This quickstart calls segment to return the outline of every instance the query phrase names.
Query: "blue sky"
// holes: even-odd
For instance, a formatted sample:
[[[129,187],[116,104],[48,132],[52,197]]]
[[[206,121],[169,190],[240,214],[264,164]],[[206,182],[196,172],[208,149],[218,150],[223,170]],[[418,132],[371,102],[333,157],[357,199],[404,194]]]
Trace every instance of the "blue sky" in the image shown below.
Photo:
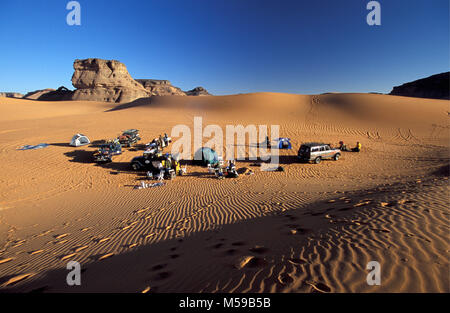
[[[395,85],[449,70],[449,0],[381,0],[381,26],[368,26],[366,22],[368,0],[291,0],[173,0],[145,1],[81,0],[81,26],[68,26],[66,22],[66,4],[70,1],[60,0],[1,0],[0,5],[0,91],[15,91],[24,93],[32,90],[65,86],[72,89],[73,60],[94,57],[119,60],[124,63],[134,78],[167,79],[184,91],[200,85],[217,95],[265,91],[310,94],[332,91],[351,92],[389,92]]]

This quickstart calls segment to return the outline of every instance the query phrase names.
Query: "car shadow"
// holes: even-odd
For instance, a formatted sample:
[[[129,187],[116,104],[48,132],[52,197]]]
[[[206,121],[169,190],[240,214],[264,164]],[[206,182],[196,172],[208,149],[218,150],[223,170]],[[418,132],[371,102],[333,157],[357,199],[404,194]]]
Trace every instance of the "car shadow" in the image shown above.
[[[71,162],[82,163],[86,164],[91,163],[95,163],[93,156],[93,152],[92,151],[84,150],[75,150],[73,151],[64,153],[64,155],[68,157],[68,158],[72,158],[68,161]]]
[[[68,143],[50,143],[49,145],[53,146],[64,147],[74,147],[72,146]]]

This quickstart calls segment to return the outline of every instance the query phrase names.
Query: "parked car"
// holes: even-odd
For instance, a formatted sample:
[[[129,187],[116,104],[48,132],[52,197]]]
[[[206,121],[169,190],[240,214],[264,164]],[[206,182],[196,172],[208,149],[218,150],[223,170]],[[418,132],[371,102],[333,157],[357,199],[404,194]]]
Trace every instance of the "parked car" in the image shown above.
[[[323,159],[333,159],[337,161],[341,155],[341,150],[337,149],[331,148],[329,144],[319,143],[303,143],[298,151],[298,158],[304,162],[308,162],[312,161],[318,165]]]
[[[160,149],[149,149],[140,156],[134,157],[131,161],[131,166],[133,170],[138,171],[147,171],[147,176],[154,178],[155,177],[159,177],[162,172],[162,177],[166,179],[171,179],[176,177],[176,175],[184,175],[180,165],[179,161],[174,158],[171,154],[167,153],[163,154]]]
[[[118,139],[121,145],[126,147],[130,147],[135,144],[141,139],[139,136],[139,131],[136,129],[129,129],[124,131],[123,131],[122,135],[119,136]]]
[[[122,150],[121,145],[117,139],[113,140],[111,140],[103,144],[101,144],[98,150],[94,155],[94,158],[96,162],[111,162],[114,155],[118,155],[122,153]]]

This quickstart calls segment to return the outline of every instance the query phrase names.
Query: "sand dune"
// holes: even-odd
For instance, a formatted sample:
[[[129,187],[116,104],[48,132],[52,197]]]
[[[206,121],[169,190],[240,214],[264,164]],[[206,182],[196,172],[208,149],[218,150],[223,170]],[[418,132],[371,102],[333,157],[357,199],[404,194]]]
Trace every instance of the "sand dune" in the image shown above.
[[[0,98],[0,161],[3,167],[0,180],[0,291],[32,291],[221,292],[449,292],[448,201],[449,115],[448,101],[362,94],[330,94],[310,96],[268,93],[226,96],[180,97],[154,97],[116,106],[94,102],[42,102],[18,99]],[[71,136],[79,131],[94,140],[113,138],[126,128],[138,128],[145,142],[179,124],[193,125],[194,116],[203,116],[203,124],[227,125],[280,124],[280,135],[291,138],[295,149],[282,152],[280,160],[285,172],[262,172],[249,161],[236,163],[238,168],[252,168],[255,174],[219,182],[203,168],[188,165],[189,176],[178,177],[164,186],[141,190],[132,189],[144,176],[129,169],[129,160],[142,152],[128,149],[112,163],[100,166],[93,163],[91,157],[96,145],[75,148],[68,145]],[[318,165],[297,163],[295,156],[299,145],[306,141],[321,141],[337,144],[341,139],[351,145],[359,140],[363,146],[362,153],[344,153],[341,160],[323,162]],[[65,265],[70,259],[82,263],[82,286],[67,287]],[[365,265],[371,260],[379,261],[382,267],[382,286],[367,286]],[[19,146],[49,142],[46,149],[19,151]]]

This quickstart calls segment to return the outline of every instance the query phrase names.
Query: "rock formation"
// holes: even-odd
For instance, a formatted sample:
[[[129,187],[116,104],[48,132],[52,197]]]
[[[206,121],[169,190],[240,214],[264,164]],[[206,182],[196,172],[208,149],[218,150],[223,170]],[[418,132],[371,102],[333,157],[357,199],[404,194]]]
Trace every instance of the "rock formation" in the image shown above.
[[[405,96],[412,97],[428,98],[439,99],[450,99],[449,91],[450,87],[450,83],[449,79],[450,75],[450,72],[446,72],[444,73],[438,74],[411,82],[403,84],[404,85],[394,87],[390,94],[391,95]]]
[[[0,97],[17,98],[23,98],[24,95],[19,93],[11,92],[0,92]]]
[[[201,96],[210,95],[207,90],[202,87],[197,87],[193,89],[185,92],[187,96]]]
[[[129,74],[125,65],[118,61],[111,60],[91,59],[75,60],[73,67],[75,71],[72,77],[72,84],[76,89],[72,97],[73,100],[86,100],[112,102],[120,103],[133,101],[138,98],[151,96],[151,93],[145,89],[142,85],[134,80]]]
[[[53,90],[49,92],[43,94],[37,98],[37,100],[48,101],[57,101],[72,100],[74,92],[70,90],[63,86],[62,86],[57,89],[58,90]]]
[[[41,96],[53,91],[55,91],[54,89],[48,88],[47,89],[37,90],[29,92],[25,95],[24,94],[23,98],[33,100],[38,100]]]
[[[173,86],[168,80],[142,79],[134,80],[129,74],[125,65],[118,61],[92,58],[81,60],[75,60],[73,65],[74,71],[72,78],[72,83],[76,90],[72,91],[63,86],[56,90],[50,89],[37,90],[26,94],[24,98],[28,99],[50,101],[77,100],[84,100],[108,102],[121,103],[130,102],[139,98],[155,96],[169,96],[174,95],[181,96],[192,95],[190,96],[210,95],[203,87],[198,87],[186,92],[177,87]],[[22,97],[22,95],[13,93],[2,93],[6,96],[13,94]]]
[[[144,79],[136,79],[136,81],[140,83],[145,89],[151,93],[151,95],[161,96],[174,95],[185,96],[186,94],[179,88],[174,86],[167,80]]]

